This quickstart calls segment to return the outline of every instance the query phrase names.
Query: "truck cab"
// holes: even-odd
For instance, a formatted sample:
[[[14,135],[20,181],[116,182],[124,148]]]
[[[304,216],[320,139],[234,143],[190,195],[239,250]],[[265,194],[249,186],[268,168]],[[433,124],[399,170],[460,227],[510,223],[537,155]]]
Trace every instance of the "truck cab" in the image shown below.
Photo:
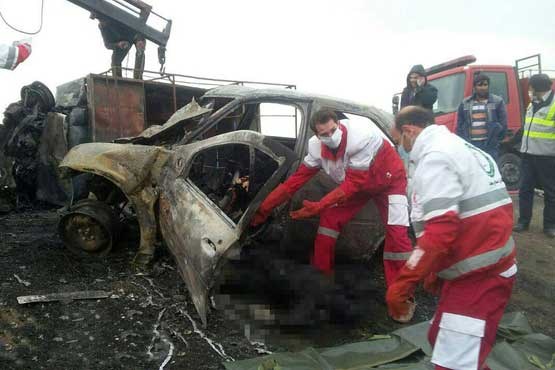
[[[527,107],[529,103],[528,93],[528,77],[524,76],[541,70],[541,60],[539,54],[529,57],[517,60],[515,66],[503,65],[475,65],[476,57],[468,55],[426,69],[428,83],[438,88],[438,98],[433,108],[436,123],[447,126],[452,133],[456,131],[458,107],[464,98],[473,95],[473,81],[476,73],[485,74],[490,78],[490,92],[503,98],[506,105],[507,115],[507,131],[499,150],[498,164],[508,190],[517,190],[520,182],[520,158],[519,149],[522,135],[521,131]],[[394,98],[393,108],[395,112],[398,99]],[[523,67],[522,62],[527,65]]]

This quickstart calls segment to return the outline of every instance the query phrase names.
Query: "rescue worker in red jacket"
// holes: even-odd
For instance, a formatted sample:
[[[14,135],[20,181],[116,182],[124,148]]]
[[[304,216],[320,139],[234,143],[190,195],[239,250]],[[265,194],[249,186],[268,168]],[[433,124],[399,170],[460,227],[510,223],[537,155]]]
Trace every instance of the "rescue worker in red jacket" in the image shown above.
[[[252,224],[257,225],[265,221],[273,209],[291,198],[293,194],[322,169],[339,184],[337,188],[326,195],[319,202],[303,201],[303,208],[291,213],[293,219],[306,218],[320,214],[320,220],[311,261],[313,266],[324,273],[331,274],[334,268],[335,244],[342,228],[372,199],[376,204],[385,228],[384,264],[385,276],[388,285],[392,282],[412,251],[412,247],[408,234],[408,204],[406,196],[406,175],[403,163],[394,148],[382,135],[379,130],[366,125],[351,123],[347,121],[340,122],[335,112],[327,108],[315,113],[310,127],[317,134],[308,141],[308,153],[297,171],[271,193],[260,206]]]
[[[406,107],[397,114],[395,126],[403,146],[410,154],[410,164],[415,167],[410,186],[411,220],[417,239],[417,246],[396,280],[388,289],[386,297],[390,313],[394,317],[402,317],[410,313],[414,307],[411,298],[419,281],[424,281],[424,287],[441,295],[428,336],[433,348],[432,362],[436,369],[484,369],[486,357],[494,344],[498,324],[510,297],[517,269],[515,262],[515,245],[511,235],[513,220],[512,203],[495,162],[491,156],[450,132],[445,126],[435,125],[432,112],[420,107]]]

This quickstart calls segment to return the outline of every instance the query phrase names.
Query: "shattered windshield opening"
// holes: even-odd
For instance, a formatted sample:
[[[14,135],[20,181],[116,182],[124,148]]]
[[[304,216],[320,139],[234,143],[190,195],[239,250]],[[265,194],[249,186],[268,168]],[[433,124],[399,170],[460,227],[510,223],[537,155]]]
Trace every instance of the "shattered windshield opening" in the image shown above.
[[[203,117],[196,130],[192,132],[181,143],[186,143],[192,140],[202,140],[225,133],[240,130],[247,130],[257,132],[269,137],[292,150],[294,150],[299,132],[304,118],[302,110],[297,105],[288,103],[256,101],[240,104],[228,98],[215,98],[213,107],[215,111],[209,116]]]

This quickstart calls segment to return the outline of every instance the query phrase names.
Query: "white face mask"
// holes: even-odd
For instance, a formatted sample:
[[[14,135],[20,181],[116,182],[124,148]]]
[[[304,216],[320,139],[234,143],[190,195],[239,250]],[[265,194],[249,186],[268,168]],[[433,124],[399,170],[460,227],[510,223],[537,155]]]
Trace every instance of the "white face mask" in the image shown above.
[[[321,137],[319,136],[320,141],[331,149],[335,149],[338,148],[341,142],[342,136],[342,131],[338,126],[334,133],[330,136],[326,137]]]

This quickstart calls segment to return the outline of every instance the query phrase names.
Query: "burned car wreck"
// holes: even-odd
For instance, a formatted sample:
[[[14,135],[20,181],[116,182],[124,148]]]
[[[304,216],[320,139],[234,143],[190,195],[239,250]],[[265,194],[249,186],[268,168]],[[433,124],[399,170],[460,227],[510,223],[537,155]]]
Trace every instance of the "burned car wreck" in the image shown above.
[[[209,292],[228,258],[235,258],[244,246],[269,236],[279,241],[286,254],[305,258],[311,247],[318,223],[317,219],[291,220],[287,210],[298,208],[303,199],[317,200],[337,185],[322,171],[302,188],[288,205],[277,210],[273,218],[260,228],[250,228],[250,222],[261,202],[278,184],[295,171],[305,153],[308,140],[312,134],[308,124],[312,113],[323,107],[335,110],[341,119],[357,120],[372,126],[386,137],[393,117],[380,110],[346,101],[284,89],[257,89],[239,86],[224,86],[207,91],[199,102],[193,101],[179,110],[163,125],[150,127],[136,137],[119,139],[114,143],[90,143],[76,146],[66,156],[60,166],[73,183],[72,201],[69,210],[60,220],[59,231],[66,246],[77,252],[95,255],[106,255],[116,240],[120,215],[125,212],[136,214],[140,230],[140,245],[134,261],[138,264],[146,264],[151,260],[157,244],[164,242],[172,253],[202,321],[206,324]],[[383,239],[383,232],[375,206],[370,202],[344,230],[339,238],[337,252],[355,259],[368,260],[378,249]]]

